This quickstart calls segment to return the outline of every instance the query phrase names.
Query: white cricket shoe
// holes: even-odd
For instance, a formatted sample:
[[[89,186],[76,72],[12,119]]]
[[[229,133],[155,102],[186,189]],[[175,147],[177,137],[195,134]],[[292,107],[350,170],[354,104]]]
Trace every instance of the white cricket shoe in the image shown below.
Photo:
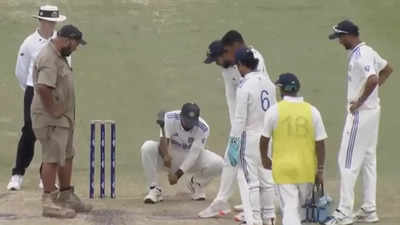
[[[323,225],[349,225],[353,224],[353,218],[348,216],[347,216],[337,209],[336,209],[334,213],[324,222],[323,221]]]
[[[245,217],[244,212],[240,212],[240,213],[234,216],[234,220],[237,222],[244,222],[245,221]]]
[[[144,203],[147,204],[154,204],[158,202],[163,201],[162,193],[162,189],[158,186],[153,186],[151,187],[149,192],[144,199]]]
[[[234,211],[239,212],[243,212],[243,206],[241,203],[240,205],[236,205],[233,207]]]
[[[192,200],[198,201],[202,201],[206,200],[206,195],[203,189],[200,184],[193,181],[193,177],[192,177],[187,181],[186,185],[188,189],[192,194]]]
[[[207,208],[197,214],[201,218],[208,218],[215,217],[221,215],[221,216],[229,214],[231,211],[229,203],[228,203],[224,201],[219,201],[213,201]]]
[[[10,180],[7,186],[7,189],[10,190],[15,191],[20,190],[23,182],[23,176],[19,175],[13,175]]]
[[[370,223],[375,223],[379,221],[379,219],[377,215],[376,210],[368,211],[362,208],[356,212],[353,219],[354,219],[355,222]]]

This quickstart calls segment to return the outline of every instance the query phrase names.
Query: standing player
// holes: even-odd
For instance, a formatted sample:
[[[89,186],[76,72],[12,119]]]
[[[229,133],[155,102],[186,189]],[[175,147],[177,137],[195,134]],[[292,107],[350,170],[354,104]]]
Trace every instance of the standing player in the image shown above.
[[[230,30],[225,34],[220,42],[217,41],[210,45],[210,52],[209,56],[205,63],[211,63],[215,61],[217,65],[223,67],[222,74],[225,86],[225,92],[229,113],[230,120],[232,127],[236,105],[236,91],[240,81],[241,76],[235,64],[235,51],[246,46],[245,42],[241,34],[235,30]],[[243,205],[245,209],[249,209],[248,196],[248,188],[242,171],[237,169],[239,167],[232,167],[228,161],[227,152],[225,153],[225,164],[221,179],[220,189],[217,196],[209,207],[199,213],[199,216],[205,218],[214,217],[220,214],[225,214],[230,212],[230,207],[228,201],[233,192],[233,184],[237,176],[240,193]],[[259,62],[256,70],[262,72],[270,79],[262,56],[256,49],[252,48],[251,49],[255,57]],[[236,221],[244,221],[244,216],[242,213],[234,217]],[[216,51],[211,51],[212,44]],[[246,210],[246,214],[250,215],[250,211]],[[222,50],[220,44],[224,45]]]
[[[300,83],[294,74],[287,73],[280,75],[276,83],[280,88],[281,95],[283,100],[269,109],[265,115],[264,128],[260,141],[260,149],[264,168],[272,169],[274,180],[277,184],[278,191],[281,201],[281,209],[283,217],[283,225],[301,225],[302,217],[299,213],[301,208],[309,198],[311,194],[314,181],[318,185],[322,184],[323,180],[323,173],[325,157],[325,146],[324,141],[327,137],[325,129],[319,112],[316,108],[305,102],[302,97],[298,97],[297,94],[300,88]],[[268,156],[270,152],[269,147],[271,138],[273,139],[272,148],[272,163]]]
[[[386,60],[381,57],[377,52],[360,40],[358,27],[350,21],[345,20],[333,27],[334,33],[329,36],[329,39],[339,39],[339,43],[343,45],[349,51],[347,73],[348,86],[347,89],[348,112],[344,128],[341,146],[338,157],[338,161],[341,178],[340,199],[339,206],[325,224],[330,225],[340,225],[351,224],[354,222],[378,222],[379,220],[376,211],[376,184],[377,180],[376,167],[376,152],[378,133],[380,114],[380,106],[378,93],[378,89],[392,73],[392,69]],[[354,197],[354,191],[356,180],[360,172],[363,174],[363,202],[361,208],[353,217]]]
[[[235,182],[237,177],[239,185],[245,185],[244,176],[237,176],[237,167],[233,167],[229,162],[228,156],[226,150],[224,164],[221,176],[221,181],[218,193],[216,197],[211,204],[211,205],[199,213],[199,217],[205,218],[214,217],[223,214],[227,214],[231,212],[231,209],[228,200],[232,196]],[[222,75],[224,80],[226,100],[228,106],[230,121],[232,121],[234,117],[234,112],[236,101],[236,90],[241,78],[240,73],[238,72],[236,67],[232,66],[230,62],[225,61],[223,56],[224,50],[221,40],[216,40],[211,43],[204,63],[209,64],[214,62],[218,65],[222,67]],[[242,219],[241,213],[234,218]],[[246,190],[248,186],[244,186],[239,190]],[[240,205],[235,207],[240,208]]]
[[[33,86],[32,72],[33,70],[34,61],[40,50],[48,43],[50,39],[56,37],[55,26],[57,22],[62,22],[67,18],[64,16],[59,14],[58,8],[55,6],[46,5],[40,7],[38,15],[33,17],[39,19],[39,26],[36,31],[26,38],[19,49],[15,72],[20,85],[24,92],[24,125],[22,129],[22,133],[18,145],[15,166],[12,170],[12,176],[7,187],[8,190],[20,190],[22,184],[25,171],[31,162],[34,154],[34,147],[36,140],[32,127],[31,114],[31,105],[34,93]],[[42,188],[42,182],[38,185]]]
[[[171,185],[175,185],[182,176],[188,173],[192,174],[187,183],[187,187],[192,193],[192,200],[205,200],[206,197],[203,189],[212,179],[220,174],[223,166],[223,159],[215,153],[205,149],[206,142],[209,135],[209,128],[205,121],[200,117],[200,109],[195,103],[185,103],[181,110],[173,111],[165,113],[164,122],[160,124],[162,132],[159,142],[151,141],[146,141],[141,148],[141,154],[143,166],[149,189],[149,193],[144,199],[144,203],[156,203],[163,200],[162,194],[162,190],[158,182],[158,171],[162,169],[168,172],[168,180]]]
[[[276,103],[275,85],[262,72],[257,72],[258,59],[255,58],[252,50],[248,48],[241,48],[235,52],[236,63],[239,71],[243,78],[241,81],[237,91],[235,115],[229,140],[228,154],[230,162],[234,166],[240,163],[248,185],[249,193],[249,199],[251,215],[246,215],[246,222],[250,225],[270,225],[274,224],[275,215],[274,202],[274,184],[271,171],[263,168],[259,148],[259,141],[263,126],[262,122],[266,112],[270,106]]]

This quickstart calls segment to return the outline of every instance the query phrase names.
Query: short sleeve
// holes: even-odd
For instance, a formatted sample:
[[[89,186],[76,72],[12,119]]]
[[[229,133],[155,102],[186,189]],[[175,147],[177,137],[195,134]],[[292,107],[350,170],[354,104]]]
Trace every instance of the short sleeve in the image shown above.
[[[37,76],[37,83],[40,84],[55,88],[56,87],[57,79],[57,68],[55,63],[51,60],[47,60],[44,58],[42,58],[37,61],[37,71],[38,69]]]
[[[382,70],[387,66],[388,62],[384,59],[376,52],[375,53],[375,57],[374,62],[375,60],[375,66],[376,70],[378,73]]]
[[[358,69],[360,73],[363,77],[367,78],[372,75],[377,75],[377,71],[375,70],[374,57],[373,52],[367,51],[369,52],[365,52],[364,55],[361,56],[357,62],[357,63],[359,67]]]
[[[312,107],[312,115],[313,119],[314,131],[315,141],[320,141],[324,140],[328,137],[325,129],[321,115],[319,111],[314,107]]]
[[[262,136],[269,138],[272,137],[273,131],[276,126],[277,121],[278,117],[278,111],[276,105],[275,105],[266,111],[264,119],[264,125],[262,133]]]

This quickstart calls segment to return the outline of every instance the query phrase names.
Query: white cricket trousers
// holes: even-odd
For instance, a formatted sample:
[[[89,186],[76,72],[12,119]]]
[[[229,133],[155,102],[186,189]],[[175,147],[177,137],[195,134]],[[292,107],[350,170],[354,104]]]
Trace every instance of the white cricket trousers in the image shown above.
[[[185,158],[186,153],[183,153],[183,150],[175,149],[172,148],[168,151],[172,158],[172,164],[171,169],[166,168],[161,157],[159,153],[159,142],[153,141],[146,141],[141,148],[141,154],[144,171],[147,181],[148,187],[155,186],[159,186],[158,177],[158,172],[162,170],[169,172],[175,173],[179,168]],[[195,181],[203,187],[207,185],[214,177],[219,176],[222,170],[223,164],[223,159],[218,155],[208,150],[202,150],[197,160],[194,165],[187,173],[192,174]]]
[[[214,202],[219,201],[228,202],[232,195],[235,186],[234,184],[237,179],[241,199],[244,209],[245,213],[251,213],[248,210],[250,206],[249,199],[248,188],[243,172],[238,165],[234,167],[230,164],[228,154],[228,150],[226,150],[224,160],[224,165],[221,176],[219,190]]]
[[[275,192],[274,189],[274,182],[272,176],[272,171],[264,169],[262,165],[259,144],[260,135],[249,135],[245,133],[242,136],[242,141],[240,153],[240,164],[247,182],[249,191],[250,215],[246,215],[246,220],[248,225],[261,224],[271,218],[275,218],[274,199]]]
[[[360,172],[362,173],[363,193],[363,202],[361,207],[368,211],[376,210],[376,193],[377,173],[376,169],[377,165],[376,160],[376,152],[380,115],[380,108],[377,109],[363,110],[358,111],[353,114],[349,113],[347,116],[344,128],[341,146],[338,157],[338,163],[341,177],[339,209],[341,212],[347,216],[351,216],[353,212],[354,202],[354,191],[357,178]]]
[[[303,206],[308,198],[310,199],[312,192],[313,184],[309,183],[303,184],[276,184],[277,188],[280,199],[280,204],[282,215],[282,225],[301,225],[301,221],[302,221],[305,214]]]

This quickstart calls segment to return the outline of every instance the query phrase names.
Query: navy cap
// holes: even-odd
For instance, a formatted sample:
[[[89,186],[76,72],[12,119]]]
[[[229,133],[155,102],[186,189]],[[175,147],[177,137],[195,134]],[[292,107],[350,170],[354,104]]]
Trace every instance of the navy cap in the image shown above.
[[[222,55],[224,53],[224,49],[221,41],[219,40],[215,40],[208,46],[207,57],[204,61],[204,63],[209,64],[210,64],[216,61],[218,57]]]
[[[57,34],[58,36],[67,38],[76,40],[77,41],[82,45],[86,45],[88,43],[84,40],[83,39],[83,35],[81,31],[76,27],[72,25],[64,25],[58,32]]]
[[[246,61],[251,61],[249,60],[254,59],[254,55],[250,48],[239,48],[235,53],[235,62],[236,64],[241,61],[241,62]]]
[[[357,25],[356,25],[352,22],[348,20],[344,20],[336,25],[332,28],[334,32],[327,37],[331,40],[338,38],[341,35],[351,35],[358,36],[359,34],[359,29]]]
[[[192,125],[194,125],[198,124],[200,113],[200,109],[197,104],[193,103],[186,103],[182,106],[181,113],[181,118],[188,122]]]
[[[276,85],[280,87],[286,92],[290,93],[297,92],[300,88],[300,83],[298,79],[295,74],[289,73],[284,73],[280,75],[279,74],[279,78],[275,83]]]

